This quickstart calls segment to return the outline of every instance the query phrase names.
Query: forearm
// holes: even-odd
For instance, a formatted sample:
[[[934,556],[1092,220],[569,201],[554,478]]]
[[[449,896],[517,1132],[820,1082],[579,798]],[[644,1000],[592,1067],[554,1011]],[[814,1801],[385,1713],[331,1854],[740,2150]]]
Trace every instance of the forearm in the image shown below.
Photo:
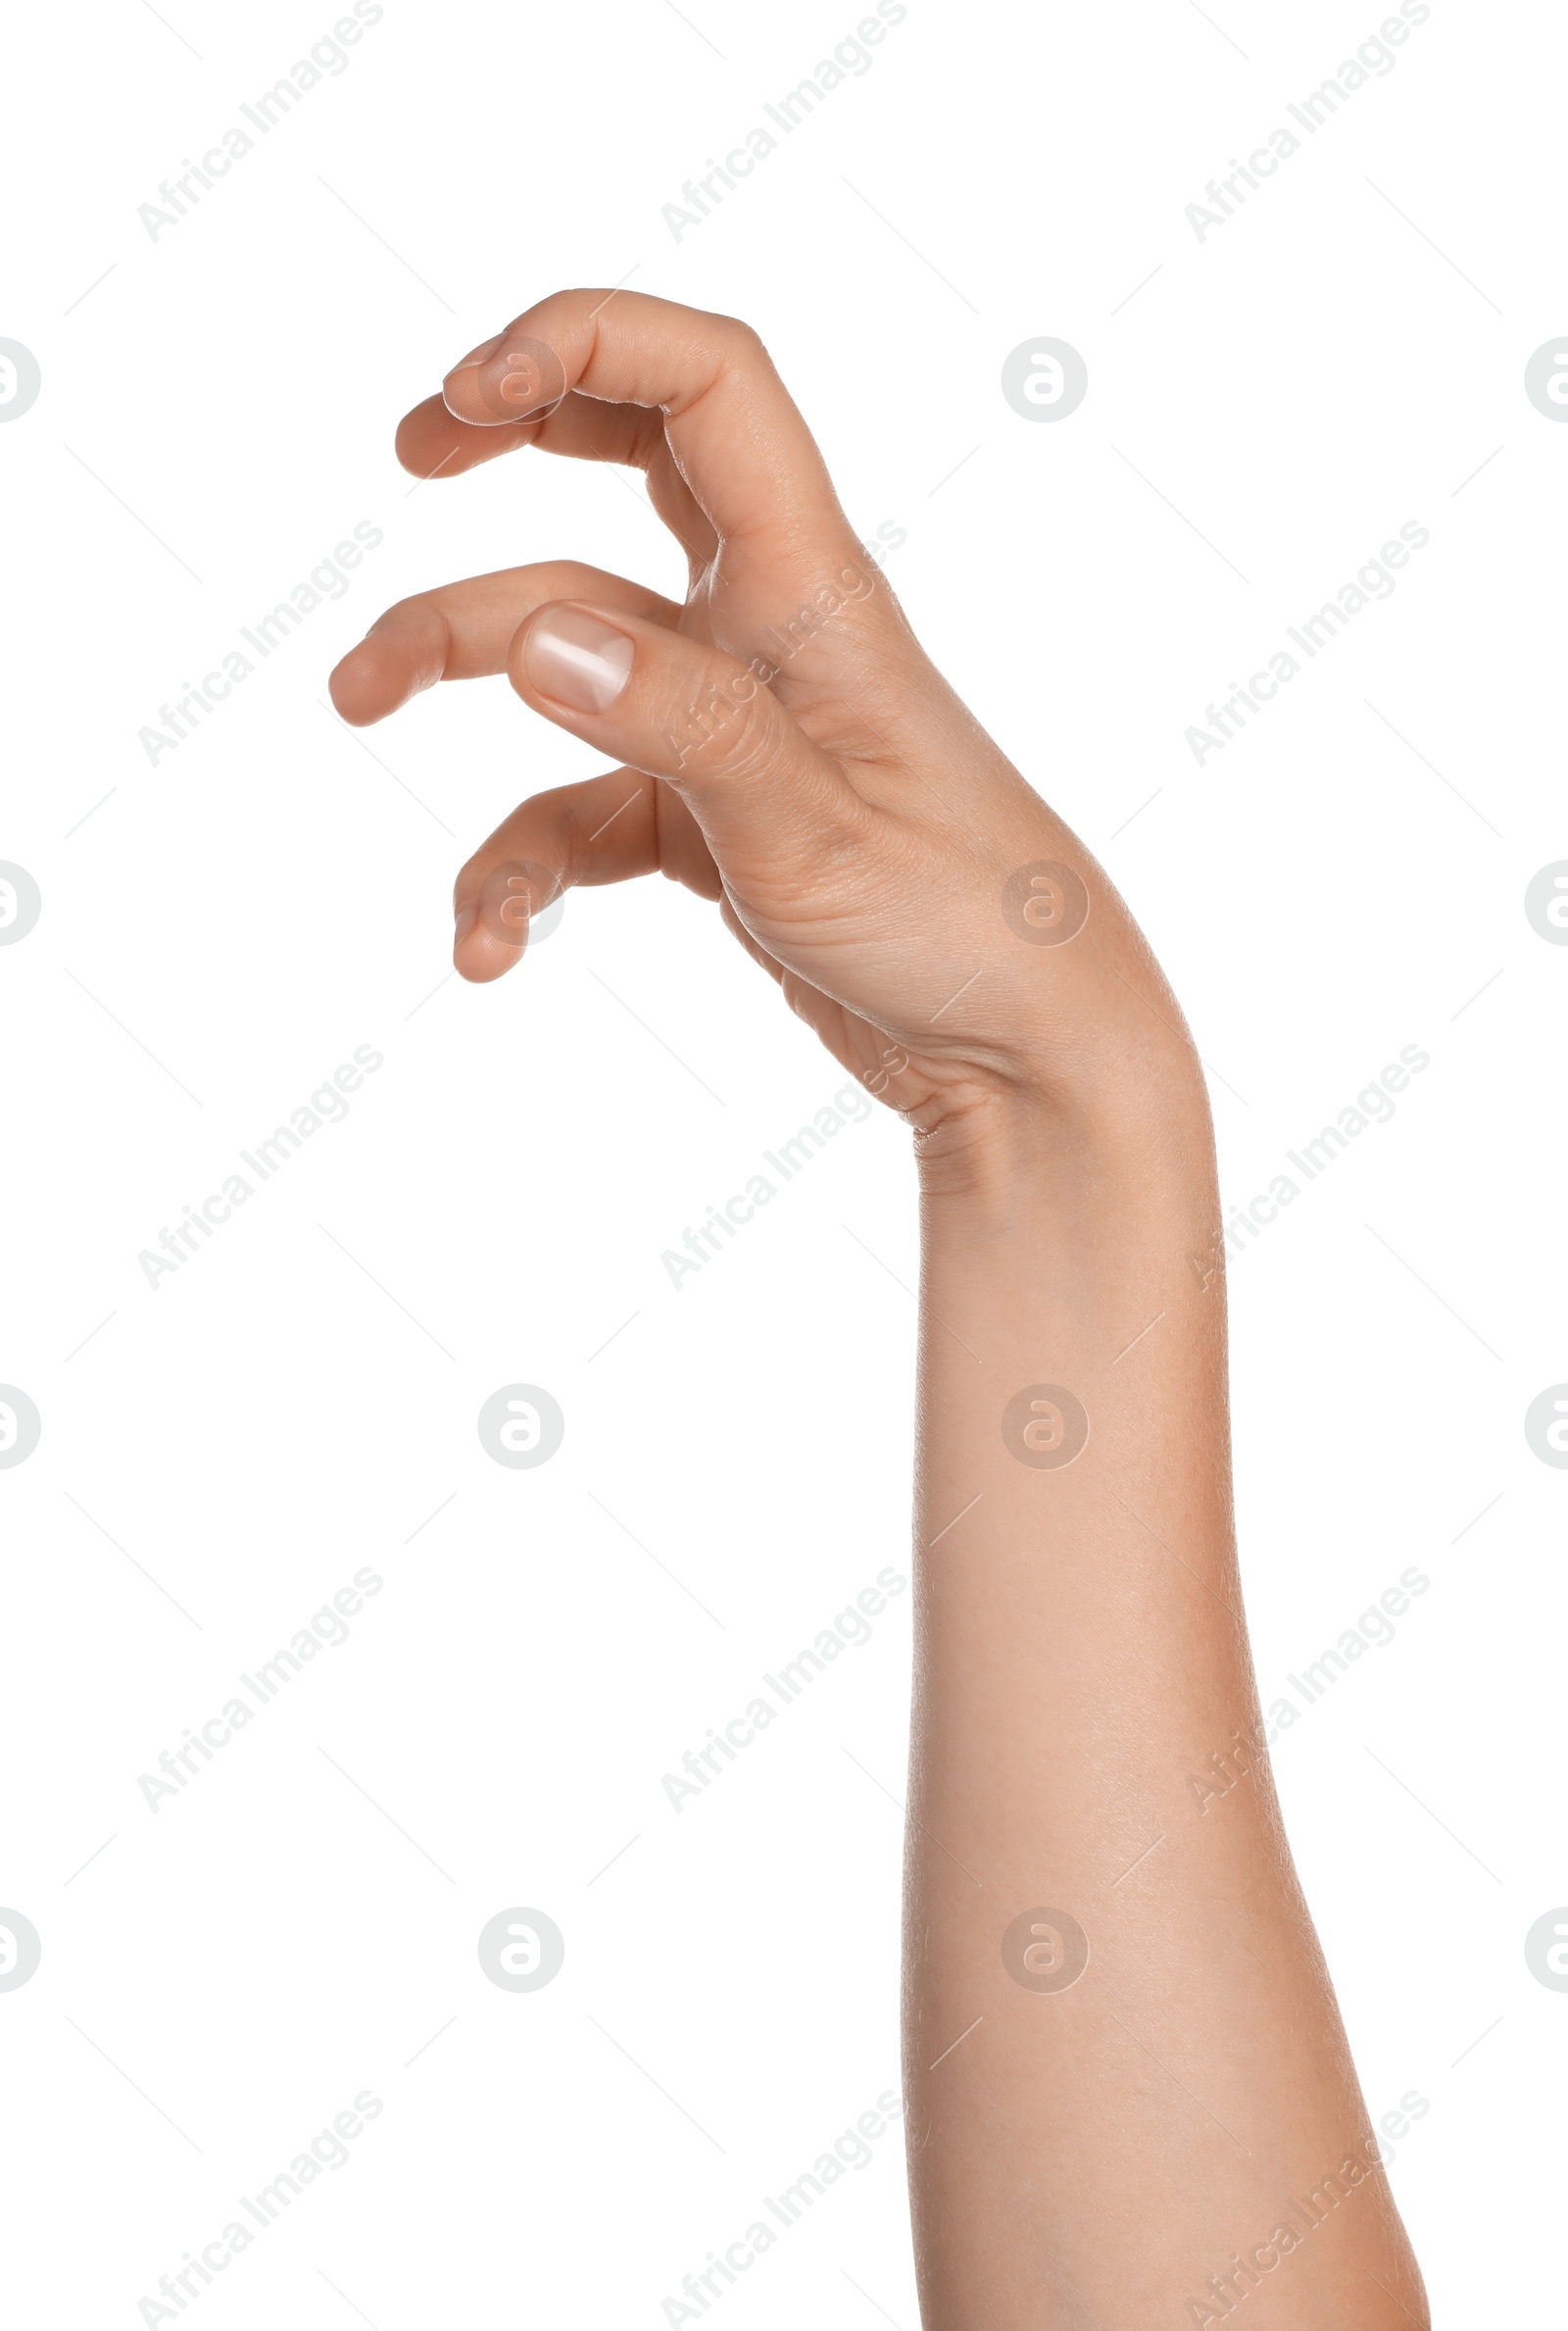
[[[1390,2331],[1423,2308],[1381,2174],[1367,2174],[1362,2108],[1262,1766],[1231,1538],[1222,1275],[1209,1268],[1218,1218],[1206,1109],[1178,1008],[1111,883],[926,660],[885,581],[872,581],[812,439],[754,331],[640,295],[581,288],[539,301],[464,359],[399,430],[400,456],[420,477],[453,476],[511,447],[639,465],[691,568],[683,604],[609,572],[552,562],[471,578],[399,603],[333,672],[333,700],[353,722],[377,721],[434,679],[505,671],[521,702],[612,766],[518,805],[457,875],[453,959],[466,979],[494,980],[523,959],[533,916],[567,885],[665,873],[709,901],[840,1064],[916,1128],[925,1195],[915,1733],[908,1872],[907,2095],[916,2230],[927,2331],[1151,2331],[1250,2306],[1251,2324]],[[1318,2222],[1312,2195],[1353,2169]],[[1238,2255],[1241,2285],[1204,2294]]]
[[[923,1211],[915,1699],[906,1914],[906,2052],[911,2182],[927,2331],[1141,2330],[1220,2319],[1241,2304],[1256,2326],[1404,2326],[1425,2320],[1419,2287],[1380,2171],[1325,1970],[1290,1864],[1262,1751],[1234,1555],[1230,1493],[1223,1272],[1210,1268],[1218,1207],[1206,1112],[1179,1079],[1104,1123],[1021,1112],[971,1171],[932,1173]]]

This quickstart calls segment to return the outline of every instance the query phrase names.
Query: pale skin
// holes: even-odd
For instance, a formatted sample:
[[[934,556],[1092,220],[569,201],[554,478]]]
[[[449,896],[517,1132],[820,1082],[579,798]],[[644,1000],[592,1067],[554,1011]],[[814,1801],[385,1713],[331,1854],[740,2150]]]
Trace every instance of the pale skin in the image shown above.
[[[1141,2331],[1236,2319],[1254,2331],[1425,2331],[1429,2315],[1285,1836],[1270,1777],[1241,1600],[1231,1502],[1223,1256],[1209,1111],[1191,1035],[1145,940],[1100,867],[934,670],[841,509],[815,445],[757,336],[743,324],[634,294],[556,293],[457,367],[397,433],[406,468],[442,478],[520,447],[638,467],[690,566],[683,603],[586,566],[540,564],[444,586],[391,608],[332,673],[333,702],[356,724],[378,720],[435,680],[504,673],[525,705],[616,766],[522,803],[457,875],[455,964],[468,980],[495,979],[523,959],[527,919],[562,884],[613,882],[660,870],[719,907],[724,923],[839,1062],[909,1123],[920,1183],[923,1255],[914,1530],[916,1630],[904,1969],[906,2108],[916,2259],[925,2331]]]

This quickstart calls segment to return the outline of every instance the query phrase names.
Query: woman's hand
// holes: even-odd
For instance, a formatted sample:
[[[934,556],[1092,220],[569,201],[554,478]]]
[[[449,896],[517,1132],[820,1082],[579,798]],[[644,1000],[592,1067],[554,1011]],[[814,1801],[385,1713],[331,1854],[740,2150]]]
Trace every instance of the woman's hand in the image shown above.
[[[564,885],[662,870],[710,899],[837,1058],[916,1126],[923,1175],[915,1582],[915,1694],[906,1888],[905,2093],[922,2319],[932,2331],[1141,2331],[1165,2321],[1219,2322],[1249,2297],[1272,2331],[1424,2324],[1425,2309],[1281,1830],[1241,1615],[1230,1504],[1224,1305],[1214,1247],[1219,1206],[1202,1086],[1175,1003],[1106,878],[934,672],[839,506],[814,445],[755,336],[741,324],[628,294],[560,293],[465,362],[403,424],[398,449],[411,470],[443,475],[521,445],[640,466],[691,567],[684,605],[583,567],[525,567],[408,600],[385,616],[332,676],[347,719],[375,720],[435,679],[505,670],[526,704],[624,766],[524,803],[459,874],[456,963],[468,978],[494,978],[524,951],[527,914]],[[1232,1778],[1212,1818],[1191,1776],[1222,1765]],[[1292,2228],[1281,2195],[1331,2196]]]
[[[523,954],[528,919],[564,887],[662,871],[720,905],[726,922],[840,1063],[914,1124],[923,1156],[961,1158],[1017,1103],[1097,1103],[1160,1069],[1200,1098],[1191,1047],[1170,993],[1105,875],[968,714],[920,650],[888,584],[847,521],[813,440],[756,334],[746,324],[634,294],[579,290],[553,294],[462,362],[399,428],[399,458],[419,476],[448,476],[522,446],[643,469],[654,506],[687,552],[689,581],[683,605],[620,576],[566,563],[531,565],[439,588],[392,607],[331,675],[332,700],[350,722],[377,721],[433,681],[505,671],[525,704],[623,765],[524,802],[464,867],[455,885],[456,966],[469,980],[495,979]]]

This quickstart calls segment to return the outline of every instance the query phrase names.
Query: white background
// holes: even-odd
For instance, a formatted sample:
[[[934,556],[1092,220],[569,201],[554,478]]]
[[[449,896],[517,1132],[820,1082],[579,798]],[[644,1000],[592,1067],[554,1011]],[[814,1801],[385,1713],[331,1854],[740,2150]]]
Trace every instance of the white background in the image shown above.
[[[887,570],[938,664],[1109,869],[1153,939],[1208,1060],[1227,1198],[1249,1200],[1406,1044],[1431,1066],[1232,1267],[1244,1574],[1265,1702],[1412,1564],[1431,1587],[1278,1745],[1279,1785],[1375,2118],[1414,2089],[1430,2104],[1391,2169],[1443,2323],[1547,2319],[1567,2003],[1527,1971],[1524,1933],[1568,1895],[1560,1786],[1564,1476],[1527,1449],[1526,1405],[1565,1376],[1561,1064],[1567,956],[1526,921],[1526,882],[1568,851],[1560,737],[1562,428],[1525,399],[1526,359],[1561,327],[1560,16],[1448,1],[1230,222],[1199,240],[1183,211],[1377,28],[1378,5],[974,9],[924,1],[710,220],[674,238],[661,210],[853,30],[851,0],[760,13],[733,0],[549,11],[402,0],[189,216],[151,239],[137,210],[329,29],[332,7],[99,4],[15,25],[4,151],[10,251],[0,330],[37,355],[43,393],[1,436],[11,680],[0,850],[42,888],[38,927],[1,955],[8,1223],[0,1373],[38,1403],[41,1445],[1,1482],[6,1815],[0,1897],[42,1934],[40,1971],[0,2001],[6,2312],[30,2325],[118,2325],[366,2088],[385,2110],[198,2302],[213,2325],[661,2324],[662,2303],[897,2082],[896,1955],[909,1596],[678,1816],[660,1782],[887,1565],[906,1574],[914,1230],[906,1135],[884,1113],[852,1127],[704,1272],[673,1290],[660,1257],[844,1082],[703,906],[662,882],[576,895],[523,975],[479,992],[446,976],[453,871],[520,795],[596,766],[493,681],[428,695],[360,742],[323,710],[324,673],[386,603],[450,576],[564,554],[681,587],[638,478],[527,457],[418,488],[392,461],[393,424],[468,347],[554,286],[616,281],[753,320],[821,438],[856,524],[905,530]],[[722,2299],[725,2321],[915,2325],[897,2132]],[[1412,519],[1431,545],[1235,742],[1197,765],[1183,732]],[[136,732],[365,520],[385,541],[196,734],[150,766]],[[362,1044],[385,1061],[331,1124],[156,1290],[136,1259]],[[268,1710],[154,1814],[136,1783],[365,1564],[384,1588]],[[488,1983],[474,1951],[484,1921],[517,1904],[546,1909],[567,1938],[560,1978],[526,1998]],[[480,1401],[517,1379],[555,1393],[567,1437],[548,1466],[503,1471],[475,1437]],[[1064,423],[1031,426],[1000,395],[1004,357],[1040,332],[1084,352],[1090,394]]]

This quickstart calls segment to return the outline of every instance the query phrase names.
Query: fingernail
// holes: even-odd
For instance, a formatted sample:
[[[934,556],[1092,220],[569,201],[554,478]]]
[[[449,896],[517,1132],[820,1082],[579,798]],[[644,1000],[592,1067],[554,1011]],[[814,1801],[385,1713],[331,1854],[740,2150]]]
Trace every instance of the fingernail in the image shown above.
[[[457,910],[455,917],[454,937],[454,955],[478,919],[478,909],[475,903]]]
[[[498,333],[471,350],[453,370],[461,370],[483,363],[500,345],[505,333]]]
[[[500,335],[466,358],[446,375],[442,393],[457,417],[477,425],[545,421],[566,393],[566,373],[561,356],[545,342],[511,331]]]
[[[543,610],[530,627],[523,648],[528,680],[541,693],[579,713],[605,712],[625,688],[634,658],[633,640],[596,617],[569,606]]]

